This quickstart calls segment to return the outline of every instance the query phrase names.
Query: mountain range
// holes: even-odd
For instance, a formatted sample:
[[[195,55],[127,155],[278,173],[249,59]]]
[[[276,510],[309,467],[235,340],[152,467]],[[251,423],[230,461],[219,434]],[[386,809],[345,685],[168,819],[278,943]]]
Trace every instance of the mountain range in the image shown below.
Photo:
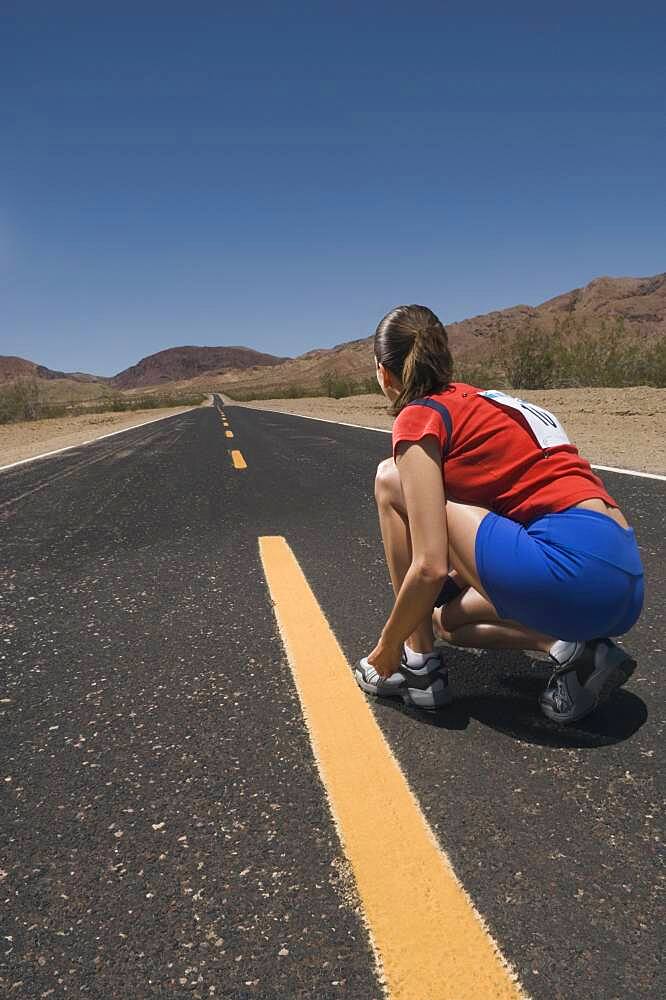
[[[188,346],[170,348],[148,356],[110,378],[81,373],[59,372],[18,357],[0,356],[0,383],[29,378],[41,381],[65,380],[76,385],[78,395],[95,383],[98,391],[154,389],[184,385],[198,388],[241,386],[245,391],[269,385],[300,384],[305,389],[317,384],[327,370],[344,377],[364,377],[372,374],[372,335],[363,338],[344,342],[333,348],[314,349],[296,358],[280,357],[237,346],[208,347]],[[488,350],[492,335],[498,332],[519,333],[533,320],[548,330],[567,317],[592,324],[622,318],[627,331],[650,339],[666,335],[666,272],[650,277],[600,277],[581,287],[554,297],[537,306],[521,305],[487,313],[446,325],[454,358],[472,354],[481,358]]]

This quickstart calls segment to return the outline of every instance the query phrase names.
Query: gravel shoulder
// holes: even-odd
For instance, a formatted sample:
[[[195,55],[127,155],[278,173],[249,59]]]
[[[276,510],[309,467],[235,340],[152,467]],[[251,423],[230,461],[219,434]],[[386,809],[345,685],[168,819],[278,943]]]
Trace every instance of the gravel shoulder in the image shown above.
[[[658,474],[666,474],[666,390],[647,387],[634,387],[623,389],[608,389],[600,388],[521,391],[521,398],[540,404],[555,413],[564,425],[572,441],[591,463]],[[384,397],[377,395],[358,395],[337,400],[319,397],[265,400],[238,404],[253,408],[268,409],[360,425],[390,429],[392,422]]]
[[[136,427],[156,419],[187,411],[193,407],[174,407],[143,410],[121,413],[101,413],[14,423],[0,426],[0,467],[48,452],[82,444],[114,431]]]

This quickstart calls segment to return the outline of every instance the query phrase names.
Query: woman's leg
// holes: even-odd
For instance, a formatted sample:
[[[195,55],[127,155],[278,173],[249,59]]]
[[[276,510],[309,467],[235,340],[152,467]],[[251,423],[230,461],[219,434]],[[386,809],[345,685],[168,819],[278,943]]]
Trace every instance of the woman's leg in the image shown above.
[[[375,485],[375,495],[387,564],[395,596],[399,593],[403,580],[412,561],[412,549],[408,523],[399,475],[392,458],[379,464]],[[416,652],[430,652],[433,648],[433,635],[432,622],[429,617],[408,639],[407,643]]]
[[[493,605],[473,588],[470,587],[443,608],[437,608],[433,611],[432,624],[435,636],[443,639],[457,646],[479,648],[526,649],[548,651],[555,640],[529,629],[517,622],[504,620],[500,620]]]
[[[537,649],[547,651],[553,643],[553,638],[532,631],[515,622],[502,622],[481,584],[476,565],[475,546],[478,527],[488,511],[483,508],[448,501],[447,506],[447,522],[449,542],[449,564],[468,588],[434,616],[423,622],[407,641],[414,651],[429,652],[433,647],[433,619],[439,635],[457,645],[487,648]],[[411,562],[412,554],[408,522],[399,474],[392,458],[380,463],[377,473],[375,491],[383,542],[394,592],[398,593]]]

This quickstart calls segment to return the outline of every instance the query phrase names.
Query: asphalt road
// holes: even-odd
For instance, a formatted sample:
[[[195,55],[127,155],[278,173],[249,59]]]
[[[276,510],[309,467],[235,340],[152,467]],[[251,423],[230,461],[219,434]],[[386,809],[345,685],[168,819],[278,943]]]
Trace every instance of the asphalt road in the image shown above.
[[[388,435],[228,405],[234,441],[226,440],[216,408],[190,412],[0,474],[1,599],[0,632],[2,755],[0,991],[12,997],[141,997],[294,998],[369,1000],[382,996],[366,932],[317,771],[267,593],[256,540],[263,534],[287,538],[350,663],[373,646],[392,603],[372,494],[376,463],[391,452]],[[579,725],[562,731],[539,715],[536,699],[546,676],[522,655],[449,651],[454,706],[431,717],[385,702],[374,707],[378,721],[455,870],[534,1000],[650,998],[666,994],[666,980],[660,968],[659,826],[661,802],[657,759],[662,735],[666,483],[605,473],[604,480],[636,527],[647,573],[647,603],[642,619],[626,641],[640,666],[626,688]],[[240,448],[249,468],[233,469],[229,448]]]

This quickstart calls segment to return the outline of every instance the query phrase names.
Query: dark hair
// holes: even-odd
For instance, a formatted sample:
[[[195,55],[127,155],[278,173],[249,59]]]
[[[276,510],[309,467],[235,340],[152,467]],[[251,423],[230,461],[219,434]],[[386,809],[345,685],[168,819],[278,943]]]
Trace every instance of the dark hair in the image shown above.
[[[453,364],[449,349],[446,329],[436,315],[429,308],[419,305],[403,305],[392,309],[380,322],[374,335],[374,352],[377,360],[402,382],[403,389],[393,405],[393,412],[396,416],[403,407],[413,400],[441,391],[451,383]]]

